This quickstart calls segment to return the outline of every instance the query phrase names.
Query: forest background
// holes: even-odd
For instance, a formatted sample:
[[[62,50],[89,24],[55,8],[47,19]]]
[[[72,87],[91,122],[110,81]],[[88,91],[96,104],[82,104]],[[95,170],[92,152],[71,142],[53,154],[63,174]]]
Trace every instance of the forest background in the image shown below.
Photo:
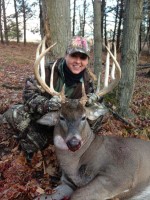
[[[150,92],[149,70],[150,64],[150,2],[147,0],[141,1],[115,0],[111,1],[87,0],[82,1],[76,0],[67,1],[63,0],[54,1],[49,0],[44,13],[51,9],[56,13],[55,18],[61,14],[66,9],[65,15],[57,19],[52,23],[49,18],[48,24],[52,27],[51,31],[52,41],[48,41],[48,46],[55,41],[60,41],[58,48],[54,50],[54,54],[63,56],[69,38],[74,35],[81,35],[87,37],[91,45],[91,55],[90,66],[92,71],[101,70],[102,76],[105,69],[106,53],[104,48],[102,48],[102,43],[107,44],[107,41],[116,42],[117,46],[117,56],[123,72],[122,80],[126,80],[123,84],[125,88],[120,87],[125,98],[120,99],[121,105],[123,112],[119,112],[117,95],[119,87],[109,95],[105,96],[104,100],[106,104],[110,109],[110,113],[104,117],[103,123],[99,130],[98,134],[126,136],[131,137],[139,137],[143,139],[149,140],[150,134],[150,106],[149,102]],[[18,103],[22,103],[22,92],[26,78],[33,74],[33,66],[35,59],[36,49],[38,45],[37,40],[33,42],[29,42],[28,31],[33,32],[33,38],[37,33],[39,41],[43,35],[47,33],[43,24],[45,24],[45,18],[41,16],[43,12],[43,6],[46,1],[16,0],[12,1],[6,0],[0,0],[1,9],[0,10],[0,32],[1,36],[0,53],[0,114],[4,113],[10,106]],[[31,199],[39,193],[41,193],[45,190],[50,191],[53,186],[58,183],[59,177],[56,158],[52,144],[42,152],[38,152],[33,158],[32,163],[28,164],[23,154],[19,151],[17,141],[12,137],[14,133],[10,127],[6,124],[2,124],[0,134],[0,199],[6,200],[13,199]],[[123,53],[126,43],[132,51],[127,50]],[[126,55],[132,55],[126,58],[129,63],[122,61]],[[133,24],[138,24],[136,32]],[[129,95],[128,102],[126,101],[127,93],[131,94]],[[45,157],[44,161],[47,165],[43,166],[43,157]],[[67,30],[70,23],[70,32]],[[122,105],[127,104],[125,108]],[[132,73],[133,77],[129,78]],[[98,65],[98,69],[94,68]],[[136,14],[136,16],[130,14]],[[131,27],[131,33],[129,31]]]

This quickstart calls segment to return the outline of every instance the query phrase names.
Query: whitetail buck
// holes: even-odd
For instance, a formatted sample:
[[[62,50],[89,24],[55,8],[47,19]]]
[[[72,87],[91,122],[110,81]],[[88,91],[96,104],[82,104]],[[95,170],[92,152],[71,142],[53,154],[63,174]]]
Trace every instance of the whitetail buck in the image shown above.
[[[57,187],[52,195],[41,195],[35,199],[42,200],[46,199],[55,200],[61,200],[65,199],[78,200],[106,200],[114,198],[117,198],[125,200],[150,200],[150,143],[139,139],[108,136],[99,136],[93,133],[91,130],[87,120],[85,105],[86,100],[85,91],[81,100],[73,100],[65,99],[65,96],[54,91],[53,84],[53,69],[52,70],[50,89],[40,77],[37,66],[39,65],[40,61],[48,50],[41,54],[35,63],[35,75],[42,88],[53,95],[61,95],[62,99],[62,105],[58,122],[55,127],[54,132],[54,142],[57,156],[62,172],[61,184]],[[116,70],[115,79],[109,86],[98,92],[98,95],[103,95],[110,91],[116,85],[120,78],[121,71],[119,65],[114,57],[109,50],[107,47],[107,50],[116,65]],[[54,69],[55,64],[53,66]]]

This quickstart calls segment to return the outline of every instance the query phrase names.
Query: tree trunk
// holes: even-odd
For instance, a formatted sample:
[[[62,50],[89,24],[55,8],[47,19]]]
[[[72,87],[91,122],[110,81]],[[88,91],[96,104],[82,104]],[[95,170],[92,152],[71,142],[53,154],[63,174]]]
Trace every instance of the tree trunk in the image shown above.
[[[1,43],[4,43],[3,38],[2,24],[2,5],[1,7],[2,3],[2,0],[0,0],[0,31]]]
[[[7,45],[8,43],[8,31],[7,26],[6,13],[5,4],[5,0],[2,0],[3,16],[4,24],[4,31],[5,41]]]
[[[103,29],[104,25],[103,27],[104,17],[106,5],[106,1],[104,0],[102,0],[101,9],[101,36],[103,40]]]
[[[40,34],[42,39],[44,35],[43,31],[45,30],[43,28],[44,24],[43,19],[42,15],[43,17],[42,12],[42,0],[39,0],[39,11],[40,25]]]
[[[139,54],[141,52],[142,48],[142,24],[140,25],[139,38]]]
[[[117,0],[117,3],[115,17],[115,24],[113,33],[113,37],[112,41],[115,42],[116,38],[116,32],[118,19],[119,5],[119,0]]]
[[[15,12],[16,26],[17,39],[17,43],[19,43],[19,28],[18,17],[18,13],[17,9],[16,0],[14,0],[14,6]]]
[[[120,115],[130,117],[131,113],[129,109],[134,89],[135,79],[136,73],[136,69],[138,58],[138,46],[139,32],[142,15],[142,12],[143,0],[126,0],[125,11],[124,23],[123,32],[122,51],[121,62],[122,74],[122,78],[119,84],[118,91],[118,100],[119,106],[118,110]]]
[[[81,34],[84,38],[85,33],[85,29],[86,19],[86,11],[87,9],[86,0],[84,0],[83,7],[83,15],[82,28],[82,32],[81,33],[83,34]]]
[[[73,13],[72,26],[73,26],[72,31],[72,35],[75,36],[75,27],[76,13],[76,0],[74,0],[74,6]]]
[[[117,51],[120,47],[120,43],[121,33],[121,27],[123,19],[122,21],[123,17],[124,9],[124,0],[121,0],[120,3],[119,18],[118,26],[117,33],[117,46],[116,44]]]
[[[148,23],[147,32],[148,38],[147,39],[148,49],[149,55],[150,53],[150,14],[148,16]],[[148,8],[150,9],[150,1],[148,1]],[[149,14],[150,12],[150,11],[149,9]]]
[[[101,1],[97,0],[94,0],[93,6],[94,14],[94,70],[95,74],[99,75],[100,71],[101,73],[102,63],[101,59],[102,57],[102,45],[103,41],[102,43],[101,28]]]
[[[69,0],[65,1],[67,0],[53,0],[45,1],[47,0],[42,0],[42,14],[44,25],[43,27],[44,31],[43,30],[44,35],[46,35],[48,39],[47,41],[47,45],[49,46],[54,43],[57,42],[57,45],[53,48],[51,52],[53,52],[49,56],[51,60],[61,57],[63,57],[65,54],[66,48],[68,43],[68,39],[69,41],[71,36],[71,31],[70,12],[70,2]]]
[[[104,33],[105,45],[107,45],[107,17],[106,12],[105,10],[104,19]]]
[[[22,0],[22,4],[23,14],[23,23],[24,37],[24,44],[26,44],[26,13],[25,4],[25,0]]]

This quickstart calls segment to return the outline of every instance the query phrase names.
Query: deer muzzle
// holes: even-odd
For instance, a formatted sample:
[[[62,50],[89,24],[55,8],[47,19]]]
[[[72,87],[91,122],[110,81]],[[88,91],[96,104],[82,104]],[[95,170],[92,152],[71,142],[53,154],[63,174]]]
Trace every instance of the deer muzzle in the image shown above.
[[[75,137],[73,137],[66,142],[67,145],[69,149],[70,150],[74,152],[80,148],[81,146],[81,140],[74,136]]]

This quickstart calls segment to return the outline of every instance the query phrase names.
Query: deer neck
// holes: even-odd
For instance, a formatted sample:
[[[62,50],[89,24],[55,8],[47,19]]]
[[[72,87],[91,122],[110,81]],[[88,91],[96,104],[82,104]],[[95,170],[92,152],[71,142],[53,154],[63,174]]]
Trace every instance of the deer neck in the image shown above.
[[[68,158],[70,154],[70,157],[74,156],[73,157],[75,158],[76,157],[78,158],[88,149],[95,137],[95,136],[90,128],[89,123],[88,125],[88,121],[84,129],[81,134],[82,141],[80,142],[82,142],[81,146],[78,150],[73,152],[69,150],[66,144],[64,139],[62,139],[59,133],[62,131],[60,130],[58,126],[57,128],[54,132],[54,142],[57,154],[62,156],[63,153],[64,157],[67,155]],[[60,144],[56,141],[59,141],[60,139]]]
[[[90,128],[89,127],[87,132],[87,128],[85,127],[84,131],[82,133],[83,137],[84,135],[81,147],[76,151],[74,152],[71,151],[67,148],[63,150],[57,146],[55,144],[56,150],[56,152],[57,158],[62,169],[65,173],[69,174],[69,177],[75,177],[76,172],[77,174],[78,165],[82,156],[88,149],[93,141],[95,137],[95,136]],[[55,133],[55,137],[58,137],[57,133]],[[89,126],[88,124],[87,122],[87,126]],[[55,138],[54,141],[55,143]]]

